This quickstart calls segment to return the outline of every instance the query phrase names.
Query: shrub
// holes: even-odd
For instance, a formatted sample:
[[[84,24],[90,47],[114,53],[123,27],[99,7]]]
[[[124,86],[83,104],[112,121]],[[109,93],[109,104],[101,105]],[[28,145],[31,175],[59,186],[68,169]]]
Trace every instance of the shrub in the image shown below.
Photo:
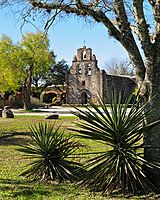
[[[44,107],[45,106],[45,102],[44,104],[41,100],[37,99],[39,98],[31,97],[31,103],[33,107],[33,108]]]
[[[146,104],[139,107],[140,99],[135,100],[129,109],[128,109],[132,96],[127,98],[122,101],[121,95],[118,96],[113,94],[110,101],[111,103],[109,109],[100,97],[99,101],[100,107],[91,102],[89,107],[86,107],[86,111],[77,108],[77,112],[72,112],[83,121],[77,122],[77,126],[81,129],[71,129],[78,132],[78,137],[92,140],[101,143],[104,150],[100,152],[92,152],[93,157],[86,162],[85,167],[88,171],[82,175],[82,183],[92,188],[97,189],[105,193],[121,192],[122,193],[132,193],[154,191],[158,190],[147,178],[144,172],[144,167],[152,169],[156,167],[159,168],[160,164],[147,161],[143,156],[143,152],[145,147],[143,144],[143,133],[160,123],[160,120],[148,125],[145,123],[144,118],[150,116],[150,111],[144,113],[146,106]],[[125,102],[125,104],[121,104],[120,102]]]
[[[29,164],[29,168],[20,174],[25,176],[30,177],[46,180],[60,181],[68,180],[72,181],[78,179],[78,173],[77,169],[80,169],[80,164],[71,160],[74,153],[80,146],[79,142],[72,140],[72,137],[64,137],[64,131],[60,131],[60,127],[56,127],[53,125],[45,123],[46,124],[41,124],[30,127],[31,132],[29,135],[31,142],[25,146],[21,146],[17,149],[25,154],[24,155],[28,157],[34,161]]]

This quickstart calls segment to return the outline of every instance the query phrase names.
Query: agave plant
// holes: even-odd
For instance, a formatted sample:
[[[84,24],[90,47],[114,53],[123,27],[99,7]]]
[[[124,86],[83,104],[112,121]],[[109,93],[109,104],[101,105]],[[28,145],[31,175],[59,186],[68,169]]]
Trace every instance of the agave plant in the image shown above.
[[[123,99],[121,95],[112,94],[110,106],[108,108],[100,97],[98,106],[91,102],[89,107],[86,106],[86,111],[78,109],[73,113],[82,120],[76,124],[80,128],[75,130],[78,134],[78,137],[92,140],[100,143],[105,147],[103,151],[97,152],[91,152],[94,156],[86,162],[85,167],[88,171],[82,175],[82,183],[92,188],[95,188],[105,193],[121,192],[122,193],[130,192],[135,193],[140,191],[145,192],[152,190],[158,190],[147,178],[144,172],[144,168],[159,168],[160,164],[147,161],[143,156],[143,152],[145,147],[143,144],[143,133],[160,123],[160,120],[148,125],[145,123],[144,119],[150,115],[150,111],[144,112],[147,104],[139,106],[140,102],[140,98],[135,100],[130,107],[130,103],[133,96],[132,95],[127,98]]]
[[[77,169],[80,169],[80,164],[69,159],[74,155],[74,153],[80,145],[78,141],[73,141],[71,137],[64,137],[64,131],[60,131],[60,126],[56,128],[55,125],[44,123],[46,124],[41,124],[35,125],[30,127],[31,132],[29,135],[31,142],[28,144],[19,147],[18,150],[24,153],[24,155],[28,157],[33,160],[29,165],[25,171],[20,174],[29,177],[39,178],[45,180],[56,180],[60,181],[68,180],[72,181],[78,178],[78,174]]]

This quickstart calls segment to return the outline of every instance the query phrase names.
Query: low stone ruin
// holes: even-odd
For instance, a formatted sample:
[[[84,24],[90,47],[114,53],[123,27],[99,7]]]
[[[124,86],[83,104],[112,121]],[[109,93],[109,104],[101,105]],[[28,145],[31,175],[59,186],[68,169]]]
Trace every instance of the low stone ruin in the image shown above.
[[[10,109],[9,106],[5,106],[3,110],[2,111],[2,117],[5,118],[14,118],[14,114],[13,113]]]
[[[45,116],[45,119],[58,119],[59,117],[59,115],[57,114],[53,114]]]

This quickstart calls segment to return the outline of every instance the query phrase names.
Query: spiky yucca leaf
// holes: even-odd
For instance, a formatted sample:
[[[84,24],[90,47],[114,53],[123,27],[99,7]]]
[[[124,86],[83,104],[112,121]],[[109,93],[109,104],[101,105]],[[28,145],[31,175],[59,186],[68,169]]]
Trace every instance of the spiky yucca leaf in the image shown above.
[[[46,124],[40,124],[30,127],[31,132],[29,135],[31,139],[30,143],[24,146],[21,146],[17,149],[25,154],[24,155],[28,157],[34,161],[29,164],[29,168],[20,175],[24,175],[28,177],[40,178],[46,180],[56,180],[61,181],[68,180],[72,181],[78,178],[78,173],[77,169],[80,169],[80,164],[76,162],[69,160],[73,155],[74,153],[80,146],[79,142],[75,141],[70,137],[64,137],[64,132],[60,131],[60,127],[55,127],[54,125],[45,123]]]
[[[121,95],[117,95],[113,94],[110,101],[111,101],[109,109],[100,97],[99,99],[99,107],[92,102],[90,102],[90,107],[86,107],[86,112],[79,109],[73,113],[83,121],[77,123],[77,125],[80,129],[74,130],[79,133],[77,137],[90,139],[99,142],[103,143],[103,145],[108,147],[108,150],[103,152],[95,152],[95,156],[91,159],[86,162],[85,168],[87,169],[87,173],[84,173],[82,177],[82,183],[91,187],[100,189],[104,193],[110,193],[115,191],[126,192],[132,192],[134,193],[140,190],[144,192],[151,190],[158,190],[147,178],[143,170],[143,166],[150,168],[160,168],[160,164],[151,162],[145,160],[143,156],[144,147],[142,142],[143,134],[147,129],[147,131],[156,125],[160,124],[160,120],[147,125],[144,120],[144,119],[148,117],[151,111],[144,112],[147,104],[139,106],[140,100],[135,100],[131,107],[129,105],[132,98],[132,95],[127,98],[123,99]],[[123,104],[120,102],[124,102]]]

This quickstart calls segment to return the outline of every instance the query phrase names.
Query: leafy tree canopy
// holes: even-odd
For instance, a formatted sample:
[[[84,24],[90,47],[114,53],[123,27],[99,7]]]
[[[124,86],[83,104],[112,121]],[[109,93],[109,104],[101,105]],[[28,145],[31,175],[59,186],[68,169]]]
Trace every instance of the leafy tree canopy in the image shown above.
[[[57,61],[52,63],[49,70],[45,73],[38,73],[33,77],[32,84],[36,87],[37,91],[39,88],[41,91],[47,87],[47,86],[56,85],[64,85],[64,84],[66,80],[66,76],[68,72],[69,68],[69,67],[66,62],[66,61],[62,59],[61,61]],[[51,53],[52,55],[52,52]]]
[[[51,55],[49,48],[49,40],[47,36],[40,32],[34,33],[36,34],[30,33],[26,33],[22,38],[21,42],[13,43],[12,39],[4,35],[1,37],[0,44],[0,67],[1,71],[0,78],[0,91],[3,92],[10,90],[16,91],[17,89],[22,88],[23,94],[25,93],[29,98],[24,97],[24,102],[27,101],[26,103],[30,103],[31,86],[34,75],[35,76],[38,74],[45,76],[48,72],[51,66],[54,62],[55,57]]]
[[[69,69],[69,67],[66,63],[66,61],[62,59],[63,60],[59,61],[54,65],[52,65],[52,67],[48,75],[48,79],[49,77],[50,79],[54,85],[64,85],[64,83],[66,79],[66,75]]]
[[[15,90],[23,86],[26,82],[32,70],[32,77],[37,76],[35,75],[39,73],[45,75],[54,61],[54,58],[50,55],[49,46],[49,41],[47,37],[43,35],[44,34],[39,32],[35,34],[31,33],[27,33],[22,39],[22,41],[14,44],[11,38],[10,38],[5,35],[4,34],[1,38],[0,45],[0,66],[1,70],[0,79],[0,91],[4,92],[10,90]]]

